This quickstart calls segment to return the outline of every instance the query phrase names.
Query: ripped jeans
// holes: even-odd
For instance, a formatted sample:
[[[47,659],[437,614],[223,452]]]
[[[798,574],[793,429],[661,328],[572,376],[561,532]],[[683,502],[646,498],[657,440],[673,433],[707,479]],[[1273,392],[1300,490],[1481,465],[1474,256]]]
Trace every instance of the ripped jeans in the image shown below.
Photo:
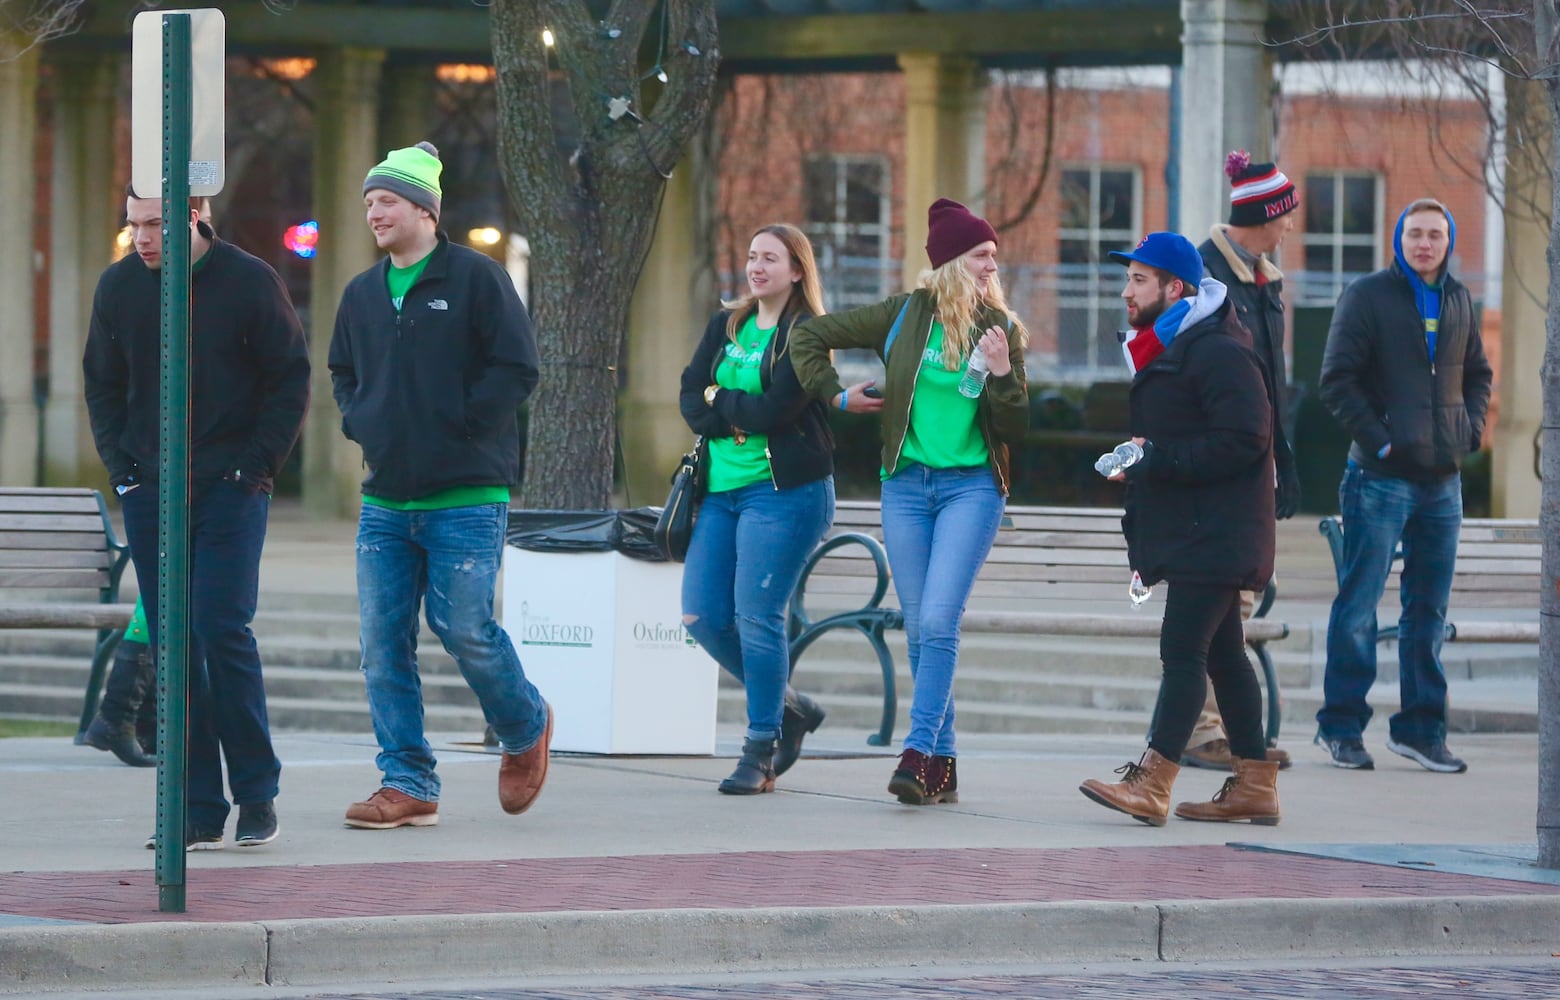
[[[423,801],[437,801],[440,789],[433,753],[424,736],[424,711],[416,657],[420,605],[426,604],[427,623],[456,663],[506,752],[517,753],[532,748],[544,733],[547,709],[541,695],[526,677],[511,639],[493,617],[494,594],[507,524],[507,507],[499,503],[424,511],[399,511],[364,503],[357,538],[357,578],[360,608],[361,662],[385,785]]]
[[[682,606],[687,630],[720,665],[745,685],[748,716],[747,739],[764,740],[779,737],[791,664],[785,627],[789,601],[810,552],[832,523],[835,497],[832,477],[780,491],[767,481],[707,496],[701,507],[684,564]]]

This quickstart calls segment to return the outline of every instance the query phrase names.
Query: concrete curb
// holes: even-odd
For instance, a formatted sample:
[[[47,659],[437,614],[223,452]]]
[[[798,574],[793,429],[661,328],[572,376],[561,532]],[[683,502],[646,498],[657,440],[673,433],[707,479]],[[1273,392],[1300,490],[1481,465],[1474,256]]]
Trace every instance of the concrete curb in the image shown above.
[[[170,923],[23,927],[0,929],[0,993],[139,988],[227,988],[248,985],[303,987],[345,983],[426,981],[443,978],[781,971],[798,969],[1154,961],[1249,960],[1441,955],[1549,954],[1560,948],[1560,896],[1190,901],[1155,903],[1094,902],[886,907],[818,907],[739,910],[678,910],[321,919],[225,924]]]

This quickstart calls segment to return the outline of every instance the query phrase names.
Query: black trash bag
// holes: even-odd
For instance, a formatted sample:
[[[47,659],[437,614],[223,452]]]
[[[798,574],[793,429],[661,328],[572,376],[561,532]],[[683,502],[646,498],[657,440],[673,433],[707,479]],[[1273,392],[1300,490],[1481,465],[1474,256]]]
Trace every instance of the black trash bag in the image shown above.
[[[593,511],[509,509],[506,543],[525,550],[543,552],[590,552],[617,551],[632,558],[658,562],[667,561],[652,536],[660,512],[657,508],[643,507],[634,509]]]

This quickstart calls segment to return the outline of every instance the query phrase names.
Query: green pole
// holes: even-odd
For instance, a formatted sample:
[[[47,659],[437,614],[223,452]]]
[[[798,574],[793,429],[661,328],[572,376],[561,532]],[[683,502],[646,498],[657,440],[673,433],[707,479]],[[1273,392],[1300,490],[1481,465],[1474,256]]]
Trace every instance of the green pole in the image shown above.
[[[185,830],[187,811],[189,503],[189,397],[190,291],[189,166],[192,138],[192,28],[189,14],[166,14],[162,19],[163,126],[159,522],[159,641],[158,646],[159,756],[157,795],[156,871],[160,912],[184,913],[186,908]]]

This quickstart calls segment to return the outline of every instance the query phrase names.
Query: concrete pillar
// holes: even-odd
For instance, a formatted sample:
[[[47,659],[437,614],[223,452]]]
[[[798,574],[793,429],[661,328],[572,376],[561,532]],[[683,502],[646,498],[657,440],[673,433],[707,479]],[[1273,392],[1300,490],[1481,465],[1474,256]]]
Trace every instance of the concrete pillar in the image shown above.
[[[320,226],[319,252],[311,267],[310,327],[312,376],[312,401],[302,440],[302,490],[305,509],[319,517],[355,517],[360,501],[359,485],[364,475],[360,448],[340,435],[340,413],[333,399],[327,359],[329,344],[342,291],[352,277],[374,264],[379,256],[364,221],[362,186],[367,171],[384,156],[377,137],[379,81],[384,52],[376,49],[337,48],[324,51],[315,70],[314,215]]]
[[[925,253],[928,206],[940,196],[962,201],[978,213],[983,209],[985,177],[985,75],[975,60],[924,53],[901,53],[897,60],[905,78],[906,107],[905,174],[902,209],[904,233],[903,278],[904,288],[913,288],[918,275],[928,264]]]
[[[51,257],[49,269],[49,395],[44,414],[45,480],[48,485],[107,484],[93,441],[84,401],[81,360],[90,318],[93,291],[102,272],[118,255],[113,242],[125,199],[115,177],[116,90],[121,61],[104,54],[59,52],[49,57],[54,73],[52,190],[50,197]]]
[[[1211,226],[1228,218],[1229,185],[1223,170],[1224,156],[1233,149],[1247,149],[1255,162],[1269,161],[1273,155],[1273,81],[1271,52],[1261,43],[1268,8],[1265,0],[1181,0],[1183,56],[1180,95],[1180,141],[1178,197],[1180,228],[1193,242],[1201,242]]]
[[[631,304],[627,350],[628,380],[618,404],[629,502],[633,506],[660,505],[665,499],[673,466],[694,438],[680,414],[678,403],[680,377],[717,302],[712,269],[700,265],[713,250],[702,224],[701,195],[714,187],[696,142],[666,184],[657,228]]]
[[[34,277],[39,255],[34,243],[36,124],[36,100],[40,50],[28,47],[27,40],[9,31],[0,31],[0,137],[0,205],[7,206],[7,226],[19,252],[8,253],[6,266],[0,268],[0,370],[0,486],[30,486],[35,484],[39,425],[34,394]]]
[[[1506,82],[1507,122],[1504,197],[1505,252],[1502,273],[1501,354],[1497,379],[1499,410],[1493,443],[1491,502],[1494,517],[1539,517],[1541,483],[1536,471],[1535,438],[1543,419],[1542,372],[1546,345],[1549,227],[1545,220],[1551,209],[1552,189],[1547,164],[1550,136],[1544,93],[1539,85],[1514,78]]]

